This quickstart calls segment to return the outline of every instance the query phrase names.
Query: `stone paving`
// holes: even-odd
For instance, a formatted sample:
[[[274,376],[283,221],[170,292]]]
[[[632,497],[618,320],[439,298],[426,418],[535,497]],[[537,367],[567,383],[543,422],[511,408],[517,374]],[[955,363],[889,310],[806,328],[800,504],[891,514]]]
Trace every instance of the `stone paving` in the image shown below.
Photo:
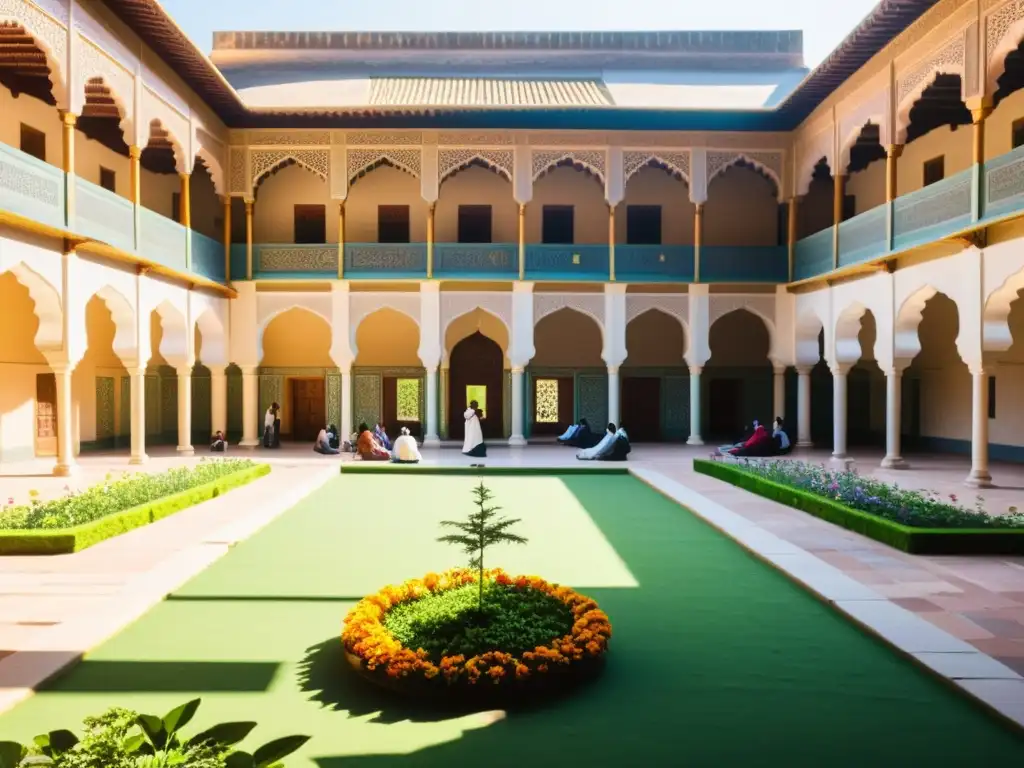
[[[304,446],[287,446],[276,452],[258,450],[249,455],[272,462],[275,470],[266,478],[155,524],[70,556],[0,558],[0,710],[6,696],[25,676],[24,664],[3,657],[18,652],[58,646],[73,654],[83,652],[117,629],[119,606],[142,582],[184,558],[192,564],[166,577],[177,583],[225,551],[228,545],[299,499],[335,472],[339,457],[320,457]],[[943,630],[1024,675],[1024,557],[931,557],[906,555],[841,528],[693,472],[691,459],[708,456],[709,448],[639,444],[630,456],[630,464],[662,473],[810,553]],[[875,477],[958,497],[970,505],[975,493],[962,485],[969,463],[962,457],[910,457],[912,470],[892,471],[878,469],[881,454],[855,455],[857,470]],[[67,480],[42,475],[49,466],[41,461],[29,466],[0,468],[0,496],[24,499],[32,488],[42,497],[62,494]],[[556,467],[578,464],[571,449],[555,445],[532,445],[524,449],[493,448],[486,464]],[[999,512],[1024,501],[1024,466],[993,464],[991,473],[1000,487],[979,492],[990,511]],[[82,471],[70,487],[82,487],[102,479],[109,472],[140,471],[127,463],[127,454],[94,454],[81,458]],[[200,461],[201,457],[177,457],[172,449],[158,450],[142,471],[155,471],[184,462]],[[470,464],[453,446],[424,451],[424,463]],[[173,586],[150,595],[136,609],[138,615]],[[826,462],[828,453],[811,451],[802,458]],[[28,692],[22,689],[9,703]]]

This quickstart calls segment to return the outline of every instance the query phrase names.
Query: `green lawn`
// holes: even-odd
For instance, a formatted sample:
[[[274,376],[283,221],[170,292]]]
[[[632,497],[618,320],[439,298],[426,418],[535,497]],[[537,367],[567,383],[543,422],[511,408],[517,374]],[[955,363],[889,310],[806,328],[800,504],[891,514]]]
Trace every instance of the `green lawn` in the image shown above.
[[[426,765],[547,766],[585,763],[596,766],[945,766],[1020,761],[1024,740],[851,624],[698,519],[628,475],[496,476],[486,479],[507,514],[524,519],[518,531],[532,540],[529,546],[497,549],[492,564],[567,583],[596,598],[611,617],[615,632],[606,670],[599,680],[568,698],[531,711],[465,714],[424,711],[368,687],[347,673],[337,637],[353,599],[388,583],[462,563],[460,552],[435,542],[438,521],[470,512],[472,475],[346,474],[331,481],[87,658],[77,669],[0,719],[0,738],[26,739],[47,728],[76,726],[83,715],[117,704],[160,713],[196,694],[204,699],[195,728],[223,719],[256,719],[258,740],[296,732],[314,737],[289,767]]]

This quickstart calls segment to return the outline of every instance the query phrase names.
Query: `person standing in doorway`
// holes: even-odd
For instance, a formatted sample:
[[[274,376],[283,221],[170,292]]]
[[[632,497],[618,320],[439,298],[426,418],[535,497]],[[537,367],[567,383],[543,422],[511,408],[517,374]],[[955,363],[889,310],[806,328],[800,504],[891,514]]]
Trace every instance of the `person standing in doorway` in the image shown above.
[[[274,417],[273,428],[273,442],[272,447],[276,449],[280,448],[281,412],[280,414],[281,408],[278,403],[274,402],[272,408]]]

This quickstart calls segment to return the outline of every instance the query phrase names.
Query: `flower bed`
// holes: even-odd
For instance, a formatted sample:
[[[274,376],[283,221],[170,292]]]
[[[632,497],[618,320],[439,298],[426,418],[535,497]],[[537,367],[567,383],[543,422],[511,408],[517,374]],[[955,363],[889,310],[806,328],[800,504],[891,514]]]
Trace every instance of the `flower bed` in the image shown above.
[[[0,514],[0,555],[64,554],[81,550],[104,540],[156,521],[269,473],[269,465],[256,463],[248,459],[201,461],[194,467],[179,467],[161,473],[128,475],[99,484],[79,493],[71,493],[59,499],[22,506],[5,508]]]
[[[801,462],[788,461],[731,463],[694,459],[694,470],[811,514],[907,552],[921,554],[1024,554],[1024,517],[1013,508],[1005,515],[990,515],[980,509],[972,510],[957,505],[955,496],[945,502],[936,495],[901,489],[896,486],[863,477],[852,471],[840,472]]]
[[[342,639],[349,663],[372,681],[409,693],[487,693],[499,689],[501,694],[556,688],[596,671],[608,647],[611,629],[607,615],[590,599],[568,588],[531,576],[512,577],[498,569],[485,571],[484,584],[485,607],[483,617],[476,613],[477,573],[463,568],[387,587],[359,602],[346,617]]]

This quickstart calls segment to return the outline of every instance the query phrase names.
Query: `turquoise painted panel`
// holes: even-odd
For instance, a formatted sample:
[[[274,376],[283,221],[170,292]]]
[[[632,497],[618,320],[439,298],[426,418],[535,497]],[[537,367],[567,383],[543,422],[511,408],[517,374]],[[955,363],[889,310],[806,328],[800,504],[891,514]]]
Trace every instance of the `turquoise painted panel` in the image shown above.
[[[694,277],[695,250],[693,246],[683,245],[621,245],[617,244],[615,248],[616,279],[624,281],[671,282],[692,282]]]
[[[839,227],[839,266],[842,267],[867,261],[883,255],[888,252],[886,225],[887,221],[887,205],[884,204],[859,214],[848,220],[841,223]]]
[[[377,243],[353,243],[345,245],[345,256],[344,273],[346,278],[359,279],[371,279],[426,278],[426,243],[395,244]]]
[[[65,179],[62,170],[10,146],[0,144],[0,209],[58,228],[63,228],[65,224]]]
[[[576,403],[577,419],[586,418],[593,429],[600,434],[604,433],[603,425],[608,423],[608,380],[607,375],[593,374],[579,374],[576,378]]]
[[[1024,209],[1024,145],[985,163],[983,188],[984,196],[984,218],[996,218]]]
[[[208,279],[221,283],[225,282],[225,269],[224,244],[217,241],[193,230],[190,234],[191,240],[191,266],[192,272]]]
[[[702,246],[700,250],[700,282],[767,283],[783,283],[788,281],[788,246]]]
[[[969,226],[971,221],[973,171],[969,169],[916,191],[899,197],[894,201],[894,248],[901,249],[929,242]]]
[[[518,245],[513,243],[496,243],[480,244],[458,243],[439,243],[434,245],[433,275],[443,277],[474,277],[515,279],[518,275]]]
[[[139,207],[140,242],[139,255],[143,258],[174,270],[183,271],[187,270],[186,257],[186,228],[174,221],[144,207]]]
[[[669,440],[681,440],[689,437],[690,427],[689,392],[690,382],[688,374],[680,376],[667,376],[663,378],[661,386],[662,398],[661,406],[664,429],[664,437]]]
[[[800,240],[795,245],[793,280],[801,280],[824,274],[833,270],[833,227],[829,227]]]
[[[608,245],[573,245],[534,244],[527,246],[525,271],[527,279],[540,280],[591,280],[604,281],[609,279],[610,255]]]
[[[327,276],[337,276],[338,248],[337,244],[253,244],[253,275],[258,278],[299,278],[304,277],[323,278]]]
[[[76,176],[75,181],[75,222],[73,228],[76,232],[124,251],[131,252],[135,250],[135,217],[134,206],[129,200],[101,187]]]
[[[244,244],[232,244],[230,254],[230,280],[234,281],[247,279],[247,246]]]

